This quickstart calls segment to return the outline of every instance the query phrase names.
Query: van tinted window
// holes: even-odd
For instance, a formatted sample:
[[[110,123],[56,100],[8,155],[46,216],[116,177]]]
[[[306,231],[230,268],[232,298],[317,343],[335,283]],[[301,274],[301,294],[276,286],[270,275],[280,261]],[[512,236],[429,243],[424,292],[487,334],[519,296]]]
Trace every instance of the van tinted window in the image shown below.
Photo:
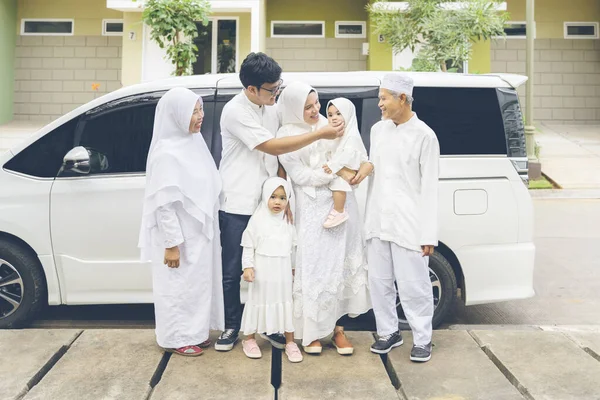
[[[156,107],[164,92],[156,92],[133,96],[108,103],[88,112],[78,127],[76,138],[77,144],[91,150],[94,156],[103,160],[100,164],[101,168],[93,169],[89,174],[145,173],[146,169],[147,156],[152,138]],[[210,148],[212,138],[214,107],[213,97],[214,91],[201,89],[194,92],[203,97],[204,118],[201,130],[202,135]]]
[[[147,102],[131,104],[94,115],[83,120],[78,128],[78,145],[86,148],[105,160],[101,168],[90,170],[90,174],[137,173],[145,171],[146,160],[152,136],[154,118],[157,100]]]
[[[525,149],[522,116],[516,93],[513,89],[416,87],[414,91],[415,102],[413,108],[420,118],[434,130],[438,138],[442,155],[508,155],[512,157],[525,155]],[[378,105],[378,88],[316,88],[319,93],[322,115],[326,116],[327,101],[337,97],[345,97],[351,100],[356,108],[359,127],[362,138],[368,151],[370,147],[370,128],[382,118]],[[219,129],[219,120],[223,105],[231,98],[223,96],[217,103],[215,114],[215,129],[211,149],[218,166],[221,154],[221,147]],[[511,145],[507,151],[507,141]]]
[[[13,171],[36,177],[45,178],[54,178],[57,174],[62,164],[64,156],[74,147],[74,135],[75,129],[79,118],[75,118],[43,136],[23,150],[5,164],[4,168]]]
[[[441,155],[507,155],[507,146],[503,120],[498,100],[498,95],[495,88],[451,88],[429,87],[416,87],[413,94],[414,98],[413,110],[418,114],[419,118],[433,129],[439,139]]]

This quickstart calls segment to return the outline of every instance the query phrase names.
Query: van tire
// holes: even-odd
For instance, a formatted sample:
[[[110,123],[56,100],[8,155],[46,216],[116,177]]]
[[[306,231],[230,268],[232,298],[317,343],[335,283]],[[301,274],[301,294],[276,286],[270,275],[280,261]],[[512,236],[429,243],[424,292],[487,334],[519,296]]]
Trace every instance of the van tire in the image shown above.
[[[449,317],[454,310],[454,306],[457,295],[457,282],[455,274],[451,265],[445,257],[436,249],[433,255],[429,257],[429,262],[430,276],[436,276],[439,282],[441,289],[441,295],[435,309],[432,324],[434,329],[444,322],[445,319]],[[398,299],[397,300],[397,307],[398,315],[400,320],[399,325],[399,330],[410,330],[410,326],[407,322]],[[434,290],[434,297],[436,295]],[[432,290],[434,289],[432,285]]]
[[[9,314],[10,310],[6,307],[8,303],[2,298],[0,298],[0,329],[5,329],[18,328],[23,326],[37,315],[41,310],[43,306],[47,304],[47,291],[45,279],[40,261],[31,250],[26,248],[11,241],[0,239],[0,272],[5,278],[11,269],[17,272],[23,283],[20,304],[15,311]],[[2,294],[2,289],[7,290],[7,287],[0,287],[0,294]],[[14,285],[9,288],[14,292],[15,288]]]

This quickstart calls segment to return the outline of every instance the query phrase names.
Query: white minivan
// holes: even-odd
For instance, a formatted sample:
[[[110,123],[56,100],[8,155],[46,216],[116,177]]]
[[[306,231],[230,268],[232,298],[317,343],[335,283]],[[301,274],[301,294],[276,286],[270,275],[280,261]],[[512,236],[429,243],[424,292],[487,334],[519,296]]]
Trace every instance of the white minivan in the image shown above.
[[[145,165],[152,134],[155,107],[160,97],[170,88],[180,86],[193,90],[203,98],[205,115],[201,131],[218,166],[221,154],[220,115],[226,102],[241,90],[241,83],[236,75],[204,75],[169,79],[125,87],[86,104],[51,123],[0,157],[0,328],[18,327],[32,318],[46,305],[152,303],[151,267],[141,261],[137,244],[145,179]],[[458,292],[466,305],[489,303],[534,296],[533,277],[534,258],[532,202],[527,189],[527,166],[523,120],[516,89],[527,78],[516,75],[468,75],[445,73],[411,73],[415,82],[414,111],[436,132],[441,148],[439,203],[440,244],[430,262],[430,273],[435,305],[434,326],[439,325],[452,309]],[[368,150],[370,127],[379,120],[378,89],[383,72],[349,72],[345,73],[288,73],[283,75],[284,83],[300,79],[318,89],[322,105],[332,98],[343,96],[355,103],[361,134]],[[400,303],[397,310],[406,327]],[[364,198],[364,182],[358,198]]]

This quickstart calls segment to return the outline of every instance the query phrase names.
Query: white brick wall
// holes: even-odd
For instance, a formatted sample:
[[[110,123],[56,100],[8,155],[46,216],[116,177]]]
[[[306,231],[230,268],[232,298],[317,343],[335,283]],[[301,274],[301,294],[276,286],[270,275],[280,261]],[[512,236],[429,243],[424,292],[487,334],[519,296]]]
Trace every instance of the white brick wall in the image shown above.
[[[97,97],[121,87],[121,69],[122,37],[87,36],[53,37],[18,36],[16,45],[14,115],[14,120],[29,120],[47,122],[57,118],[63,114]],[[92,90],[92,84],[99,84],[98,90]]]
[[[362,55],[362,44],[366,39],[347,39],[325,38],[311,39],[279,38],[267,38],[267,53],[277,61],[286,72],[321,71],[351,71],[366,70],[366,56]]]
[[[600,40],[539,39],[535,41],[534,90],[534,121],[570,124],[600,124]],[[492,72],[526,73],[525,56],[525,40],[510,39],[493,42],[491,52]],[[519,90],[523,107],[525,111],[525,87]]]

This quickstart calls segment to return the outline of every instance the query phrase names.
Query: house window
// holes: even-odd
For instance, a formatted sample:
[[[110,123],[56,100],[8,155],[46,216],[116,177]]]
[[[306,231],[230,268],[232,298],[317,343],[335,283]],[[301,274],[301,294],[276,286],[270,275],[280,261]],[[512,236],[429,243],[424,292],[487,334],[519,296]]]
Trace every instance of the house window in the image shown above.
[[[74,34],[74,19],[22,19],[21,24],[21,35],[50,36],[69,36]]]
[[[599,22],[564,22],[564,39],[598,39],[599,35],[598,30],[599,26]]]
[[[335,21],[335,38],[366,38],[366,22],[356,21]]]
[[[102,33],[103,36],[123,36],[123,20],[119,20],[105,19],[102,24],[103,24]]]
[[[504,28],[504,32],[506,36],[506,38],[511,39],[526,39],[527,26],[525,21],[510,21],[505,24]],[[536,36],[535,27],[535,21],[534,23],[534,30],[533,35]]]
[[[271,37],[288,38],[321,38],[325,37],[325,21],[271,21]]]
[[[198,32],[198,36],[193,39],[193,43],[198,47],[198,56],[192,67],[194,75],[222,73],[233,73],[237,71],[239,48],[239,22],[238,18],[211,18],[206,26],[201,22],[197,22],[196,25]]]

